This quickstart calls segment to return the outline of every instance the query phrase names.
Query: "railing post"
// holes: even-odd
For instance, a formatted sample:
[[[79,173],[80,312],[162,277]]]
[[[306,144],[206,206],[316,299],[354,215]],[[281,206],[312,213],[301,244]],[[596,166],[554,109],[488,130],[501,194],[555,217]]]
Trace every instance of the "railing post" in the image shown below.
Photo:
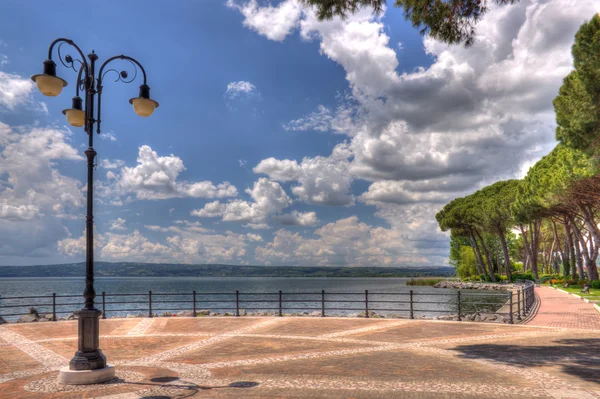
[[[325,317],[325,290],[322,290],[321,295],[321,317]]]
[[[410,290],[410,319],[414,319],[414,315],[413,300],[413,290]]]
[[[102,318],[105,319],[106,319],[106,308],[105,310],[106,304],[105,297],[105,293],[103,290],[102,295]]]
[[[239,290],[236,290],[236,294],[235,292],[236,298],[236,317],[239,317]]]
[[[521,305],[522,316],[525,317],[526,315],[526,290],[525,288],[521,288],[521,292],[522,307]]]
[[[462,321],[461,312],[461,292],[462,291],[458,290],[457,295],[458,313],[458,321]]]
[[[368,290],[365,290],[365,310],[366,318],[369,318],[369,314],[368,297]]]
[[[517,320],[522,320],[521,315],[521,311],[520,294],[520,289],[517,289]]]
[[[510,295],[509,306],[509,310],[510,314],[509,319],[509,324],[514,324],[513,315],[513,299],[512,290],[509,295]]]
[[[152,318],[152,292],[150,289],[148,296],[148,317],[151,318]]]
[[[196,292],[194,289],[193,294],[193,317],[197,317],[196,297]]]
[[[283,291],[279,290],[279,317],[282,317],[282,292]]]
[[[52,321],[56,321],[56,293],[53,293],[52,296]]]

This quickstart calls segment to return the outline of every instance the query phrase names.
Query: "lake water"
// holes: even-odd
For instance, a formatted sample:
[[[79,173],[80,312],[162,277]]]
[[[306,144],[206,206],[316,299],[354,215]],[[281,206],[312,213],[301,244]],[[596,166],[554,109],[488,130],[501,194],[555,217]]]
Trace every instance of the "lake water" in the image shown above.
[[[415,317],[425,316],[431,317],[458,312],[457,290],[406,285],[407,278],[283,278],[261,277],[252,278],[218,277],[137,277],[133,278],[97,278],[95,282],[97,307],[101,309],[101,293],[105,291],[106,313],[108,317],[123,316],[129,314],[148,313],[149,291],[152,291],[152,311],[159,314],[167,311],[193,310],[193,291],[196,291],[197,310],[206,309],[221,312],[235,312],[236,300],[235,290],[239,291],[239,308],[249,311],[266,311],[278,313],[279,290],[283,291],[283,313],[295,313],[320,311],[322,304],[321,290],[325,290],[325,307],[327,315],[345,315],[359,313],[365,310],[365,290],[368,290],[369,309],[381,314],[390,314],[406,317],[410,315],[410,290],[413,290],[413,310]],[[52,298],[34,298],[10,299],[10,297],[25,297],[57,294],[76,296],[56,299],[58,316],[64,316],[81,307],[82,300],[80,296],[85,285],[83,278],[0,278],[0,314],[11,320],[10,314],[27,312],[30,305],[34,305],[40,313],[51,313]],[[462,291],[461,308],[463,313],[475,311],[495,311],[507,300],[501,295],[482,297],[480,293]],[[130,294],[112,298],[111,294]],[[163,295],[176,293],[181,295]]]

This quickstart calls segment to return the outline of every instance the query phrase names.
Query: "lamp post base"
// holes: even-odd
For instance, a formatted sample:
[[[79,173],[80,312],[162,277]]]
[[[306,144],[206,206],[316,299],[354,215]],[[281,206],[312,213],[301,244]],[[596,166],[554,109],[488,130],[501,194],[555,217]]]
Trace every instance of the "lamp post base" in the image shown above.
[[[106,358],[99,348],[99,319],[101,315],[100,311],[96,309],[83,309],[76,312],[78,319],[78,350],[70,362],[69,369],[73,371],[91,371],[99,369],[104,369],[106,366]]]
[[[58,378],[59,383],[63,385],[78,385],[97,384],[111,380],[115,378],[115,367],[109,365],[103,368],[92,370],[72,370],[68,368],[64,368],[59,371]]]

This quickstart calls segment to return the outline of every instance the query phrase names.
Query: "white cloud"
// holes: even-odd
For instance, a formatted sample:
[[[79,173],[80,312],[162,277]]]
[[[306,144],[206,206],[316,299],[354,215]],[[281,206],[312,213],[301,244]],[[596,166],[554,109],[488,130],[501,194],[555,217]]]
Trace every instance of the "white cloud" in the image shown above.
[[[110,229],[113,230],[126,230],[125,224],[126,222],[126,220],[122,218],[116,218],[118,219],[112,220],[110,222]]]
[[[28,220],[32,219],[39,214],[40,210],[37,206],[31,204],[13,205],[8,204],[0,204],[0,219],[19,220]]]
[[[313,226],[317,225],[319,221],[316,212],[299,212],[295,210],[288,214],[281,215],[278,219],[282,224],[287,225],[309,226]]]
[[[67,141],[68,131],[49,128],[22,128],[15,130],[0,122],[0,177],[7,176],[6,184],[0,179],[0,218],[9,218],[13,220],[28,220],[46,214],[62,214],[68,209],[76,209],[82,206],[84,202],[81,184],[75,179],[62,175],[56,168],[56,161],[79,161],[83,159]]]
[[[283,210],[292,204],[292,201],[282,188],[279,183],[271,181],[265,178],[261,178],[254,183],[253,189],[247,189],[246,192],[252,198],[253,202],[246,201],[237,199],[224,203],[217,201],[211,202],[207,204],[201,209],[192,211],[192,216],[205,217],[221,217],[223,221],[234,221],[248,223],[249,226],[255,228],[264,228],[271,218],[275,216],[279,216]]]
[[[410,248],[397,231],[380,227],[373,227],[359,221],[355,215],[326,225],[314,231],[314,238],[307,238],[295,233],[282,229],[276,232],[273,241],[268,243],[263,247],[256,248],[256,259],[266,264],[313,265],[339,265],[362,266],[384,265],[391,266],[422,265],[430,263],[427,257],[421,254],[415,249]]]
[[[125,161],[116,159],[114,160],[105,159],[101,159],[98,165],[99,167],[107,169],[116,169],[120,168],[125,165]]]
[[[104,236],[96,234],[95,241],[97,252],[97,259],[117,261],[162,262],[202,263],[212,263],[227,262],[242,263],[246,255],[246,248],[249,241],[256,242],[260,236],[249,237],[242,234],[236,234],[228,231],[223,234],[209,234],[207,230],[199,227],[199,222],[178,221],[174,226],[163,227],[159,226],[145,226],[150,231],[166,233],[166,236],[162,242],[153,241],[143,235],[138,229],[129,234],[122,234],[108,233]],[[84,254],[85,246],[85,234],[78,238],[69,238],[58,241],[58,251],[68,256],[80,256]]]
[[[35,85],[30,79],[20,77],[21,76],[0,71],[0,109],[3,108],[10,111],[14,110],[18,106],[28,104],[31,102],[31,94]],[[6,63],[6,58],[0,59],[0,61],[4,60]]]
[[[106,132],[108,133],[102,132],[104,133],[100,134],[100,138],[104,140],[113,141],[111,142],[117,141],[117,138],[115,134],[111,132]]]
[[[270,5],[265,7],[259,7],[257,0],[252,0],[248,1],[243,4],[239,4],[233,0],[228,0],[227,6],[239,10],[245,18],[243,24],[271,40],[280,42],[297,27],[299,18],[301,17],[302,9],[297,0],[285,0],[275,7]]]
[[[259,242],[263,241],[263,239],[261,235],[251,233],[247,233],[246,236],[249,240],[255,242]]]
[[[119,175],[113,174],[114,183],[106,188],[105,196],[135,194],[137,199],[146,199],[150,200],[187,197],[200,198],[220,198],[237,196],[237,189],[230,182],[224,182],[216,185],[209,181],[191,182],[177,180],[179,174],[185,170],[183,162],[179,157],[173,155],[167,156],[159,156],[149,145],[140,146],[137,161],[137,167],[123,167]]]
[[[297,181],[298,185],[292,187],[293,194],[303,201],[309,203],[331,205],[350,205],[354,203],[354,198],[351,191],[352,178],[348,170],[350,153],[345,149],[344,145],[339,145],[330,157],[324,157],[304,158],[300,164],[293,160],[278,160],[274,158],[268,158],[262,161],[252,170],[256,173],[267,174],[272,180],[285,181]]]
[[[244,95],[250,95],[258,93],[257,92],[256,88],[252,83],[245,81],[238,81],[236,82],[232,82],[228,84],[226,89],[225,96],[231,99],[238,97],[243,94]]]
[[[367,191],[358,198],[362,201],[370,205],[379,205],[383,203],[405,204],[430,202],[435,203],[445,203],[452,199],[450,194],[455,193],[439,193],[440,188],[433,185],[429,185],[426,181],[415,182],[403,181],[392,181],[385,180],[372,183]],[[420,190],[418,186],[427,187],[426,191]]]
[[[397,46],[390,42],[381,21],[366,8],[344,20],[318,21],[312,10],[304,10],[300,23],[300,35],[303,39],[318,41],[321,53],[344,68],[352,96],[350,104],[335,111],[321,106],[315,112],[284,124],[286,130],[315,130],[346,134],[350,142],[337,145],[329,157],[315,157],[315,162],[326,181],[320,181],[320,187],[343,187],[337,193],[350,193],[347,189],[355,178],[373,182],[368,191],[360,196],[360,200],[377,207],[377,213],[404,235],[413,247],[422,249],[427,244],[433,249],[427,256],[430,262],[441,263],[447,255],[447,238],[437,231],[434,216],[441,202],[499,179],[515,177],[553,147],[555,123],[552,104],[564,77],[572,68],[570,49],[577,28],[599,10],[595,0],[524,0],[508,7],[492,7],[477,27],[476,43],[471,47],[447,46],[428,37],[424,39],[424,49],[433,59],[433,64],[405,73],[398,73]],[[301,162],[268,158],[257,165],[254,172],[267,174],[274,180],[298,182],[291,191],[304,201],[322,203],[329,193],[318,189],[319,184],[301,183],[307,158]],[[329,163],[337,166],[332,178]],[[398,218],[408,221],[399,224]]]

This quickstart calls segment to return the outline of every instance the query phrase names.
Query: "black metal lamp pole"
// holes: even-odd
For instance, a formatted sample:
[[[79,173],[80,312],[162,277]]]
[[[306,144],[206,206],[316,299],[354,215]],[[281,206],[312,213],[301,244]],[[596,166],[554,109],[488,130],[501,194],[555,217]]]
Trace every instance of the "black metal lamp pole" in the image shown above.
[[[99,319],[102,313],[93,305],[96,294],[94,287],[93,208],[93,182],[94,162],[97,154],[93,147],[94,125],[97,124],[96,133],[100,135],[102,81],[106,73],[112,71],[118,74],[116,81],[131,83],[137,77],[137,66],[143,74],[143,83],[140,87],[139,97],[130,99],[136,113],[141,116],[150,116],[159,103],[150,99],[145,70],[138,61],[128,56],[122,55],[109,58],[102,64],[96,78],[95,65],[98,58],[94,51],[87,55],[87,60],[80,48],[70,39],[60,38],[51,43],[48,53],[48,59],[44,63],[44,73],[32,76],[41,92],[49,96],[57,96],[68,82],[56,76],[56,65],[52,59],[53,48],[57,45],[58,58],[64,66],[78,72],[76,95],[72,101],[72,108],[63,111],[71,125],[78,127],[84,126],[84,130],[88,135],[89,145],[85,152],[88,170],[87,183],[86,246],[86,284],[83,294],[85,300],[83,309],[78,311],[78,349],[68,366],[72,370],[96,370],[106,367],[106,358],[99,347]],[[106,65],[118,59],[130,61],[135,70],[134,76],[128,80],[128,73],[124,70],[120,72],[114,69],[105,70]],[[60,47],[66,43],[75,48],[80,58],[74,58],[67,53],[63,58]],[[85,102],[79,96],[80,90],[85,92]],[[96,115],[94,106],[98,94]]]

